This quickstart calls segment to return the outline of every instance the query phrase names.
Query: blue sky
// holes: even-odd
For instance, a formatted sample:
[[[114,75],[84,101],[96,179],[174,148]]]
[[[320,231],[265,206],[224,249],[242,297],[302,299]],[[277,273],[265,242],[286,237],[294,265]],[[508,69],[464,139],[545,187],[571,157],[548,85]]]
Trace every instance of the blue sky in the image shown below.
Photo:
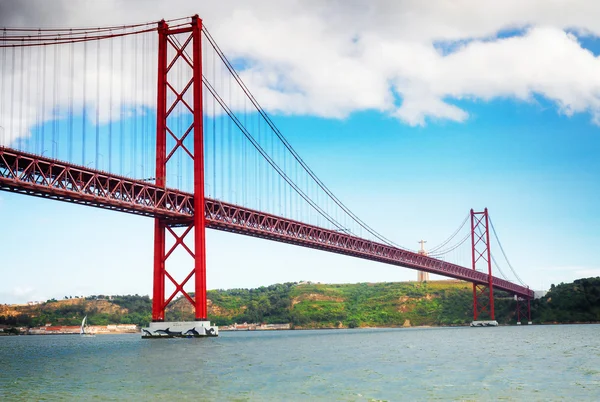
[[[359,113],[341,121],[321,118],[277,117],[278,125],[310,166],[351,209],[380,232],[401,244],[412,247],[422,238],[433,244],[441,243],[460,222],[470,208],[488,208],[510,259],[523,280],[534,288],[547,288],[551,284],[599,274],[594,251],[599,239],[600,216],[595,206],[600,190],[598,153],[600,149],[599,129],[584,115],[566,117],[538,104],[505,101],[464,105],[475,116],[469,124],[450,123],[430,124],[425,127],[408,127],[377,113]],[[151,290],[152,254],[152,220],[144,218],[2,192],[0,212],[4,235],[3,265],[12,280],[3,282],[2,297],[5,303],[78,294],[129,293],[148,294]],[[208,239],[208,288],[252,287],[284,281],[312,280],[326,282],[390,281],[415,279],[414,271],[209,230]]]
[[[407,47],[419,66],[414,72],[396,60],[371,58],[339,59],[344,67],[324,93],[318,81],[303,86],[296,78],[319,73],[319,67],[302,63],[277,51],[276,39],[262,43],[260,28],[249,23],[257,47],[252,57],[214,23],[216,39],[247,68],[245,77],[282,132],[310,167],[351,210],[379,232],[398,243],[416,249],[418,240],[427,239],[429,247],[444,241],[471,209],[488,208],[507,255],[521,278],[534,289],[547,289],[552,284],[600,274],[594,251],[600,240],[600,214],[596,208],[600,193],[600,128],[597,123],[596,83],[586,78],[587,66],[596,66],[600,45],[592,25],[582,18],[580,25],[593,33],[567,39],[568,26],[535,21],[511,32],[505,29],[520,18],[509,18],[482,29],[476,22],[464,24],[458,42],[454,30],[440,33],[439,24],[425,25],[418,39],[403,31],[395,34],[406,41],[392,42],[389,32],[363,32],[358,43],[386,43],[396,49]],[[1,263],[0,303],[15,303],[71,295],[152,293],[153,223],[150,219],[3,192],[0,196]],[[416,271],[220,232],[207,232],[208,288],[255,287],[279,282],[307,280],[336,283],[415,280]],[[379,85],[378,76],[383,66],[395,72],[385,79],[387,91],[369,93],[350,71],[369,67],[372,75],[361,73],[370,88]],[[523,49],[532,42],[543,60],[555,48],[565,49],[565,55],[548,57],[548,64],[524,60]],[[238,20],[238,13],[214,9],[205,12],[226,27]],[[451,58],[437,59],[428,51],[439,45],[440,40],[461,44],[448,47]],[[302,96],[273,85],[265,78],[274,76],[301,90]],[[503,68],[495,71],[491,61],[510,47],[514,59],[498,62]],[[337,43],[337,37],[326,30],[317,30],[326,43]],[[565,60],[564,69],[552,70],[553,60]],[[70,18],[85,24],[85,18],[73,11]],[[453,76],[441,80],[432,68]],[[515,73],[501,74],[515,64]],[[434,10],[423,19],[436,17]],[[188,5],[179,9],[186,16]],[[396,99],[385,97],[394,91]]]

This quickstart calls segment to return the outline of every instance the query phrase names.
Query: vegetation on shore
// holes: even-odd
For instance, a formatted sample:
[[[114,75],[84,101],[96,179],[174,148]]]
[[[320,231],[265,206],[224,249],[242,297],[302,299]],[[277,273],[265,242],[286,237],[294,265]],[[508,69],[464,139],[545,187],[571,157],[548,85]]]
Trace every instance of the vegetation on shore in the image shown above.
[[[294,328],[328,328],[417,325],[466,325],[472,320],[472,284],[451,280],[446,281],[383,283],[334,284],[297,283],[286,283],[251,289],[208,290],[209,319],[219,326],[236,323],[291,323]],[[59,301],[55,300],[32,306],[12,306],[0,305],[0,324],[14,326],[73,325],[78,325],[85,314],[92,325],[121,324],[147,325],[151,319],[151,299],[147,296],[130,295],[106,297],[68,298]],[[546,296],[532,302],[533,323],[600,322],[600,277],[575,280],[573,283],[553,285]],[[495,292],[496,319],[501,324],[516,323],[516,301],[504,292]],[[180,298],[169,305],[166,320],[193,320],[192,305],[184,298]]]
[[[573,283],[562,283],[556,286],[553,284],[546,296],[536,301],[532,306],[532,314],[534,318],[534,322],[549,323],[590,322],[600,322],[600,277],[593,277],[575,280]]]
[[[84,316],[88,315],[88,323],[93,325],[128,324],[147,325],[151,320],[151,300],[148,296],[129,295],[125,296],[113,296],[109,298],[104,296],[95,296],[75,298],[66,296],[63,300],[52,299],[42,304],[15,306],[0,305],[0,324],[15,326],[33,327],[50,325],[80,325]]]

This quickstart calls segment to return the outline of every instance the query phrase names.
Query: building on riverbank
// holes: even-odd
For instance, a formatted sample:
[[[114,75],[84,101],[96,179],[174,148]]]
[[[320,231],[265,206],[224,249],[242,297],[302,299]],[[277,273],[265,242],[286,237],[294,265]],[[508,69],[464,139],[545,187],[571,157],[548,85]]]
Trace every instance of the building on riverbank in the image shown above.
[[[267,324],[247,323],[239,324],[235,323],[229,326],[220,326],[219,329],[221,331],[247,331],[252,330],[250,331],[259,330],[287,330],[291,329],[291,325],[289,323],[283,324]]]
[[[41,327],[33,327],[21,332],[33,335],[69,334],[79,334],[81,329],[80,326],[45,326]],[[111,324],[106,326],[98,325],[90,326],[89,328],[91,333],[98,334],[111,334],[134,333],[139,332],[139,328],[134,324]]]

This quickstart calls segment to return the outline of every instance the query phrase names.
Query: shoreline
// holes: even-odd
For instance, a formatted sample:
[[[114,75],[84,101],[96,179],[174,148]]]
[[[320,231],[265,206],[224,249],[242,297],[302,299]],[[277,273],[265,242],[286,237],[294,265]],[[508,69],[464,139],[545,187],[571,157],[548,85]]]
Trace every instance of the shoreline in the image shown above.
[[[399,325],[381,326],[364,326],[352,328],[346,327],[291,327],[287,329],[225,329],[219,328],[219,332],[238,332],[271,331],[296,331],[319,330],[336,330],[369,329],[399,329],[422,328],[447,328],[470,327],[470,323],[464,323],[466,324],[444,325],[430,325],[408,326]],[[555,322],[534,323],[530,326],[549,325],[599,325],[600,321],[596,322],[566,322],[565,323]],[[507,324],[499,324],[500,327],[514,327],[521,326],[526,327],[530,325],[526,324],[518,325],[515,323],[511,323]]]
[[[365,326],[352,328],[346,327],[310,327],[266,328],[254,327],[230,329],[219,329],[223,332],[245,332],[268,331],[298,331],[321,330],[327,331],[331,330],[374,329],[390,329],[431,328],[443,328],[470,327],[470,324],[461,324],[459,325],[433,325],[411,326],[396,325],[388,326]],[[18,333],[8,332],[0,332],[0,337],[9,336],[41,336],[62,335],[81,336],[80,332],[38,332],[32,333],[28,331]],[[120,331],[102,331],[91,333],[95,336],[131,334],[139,334],[141,330],[139,327],[136,331],[131,329]],[[534,323],[535,326],[566,325],[599,325],[600,322],[567,322],[566,323],[554,322]],[[507,327],[519,325],[511,323],[512,324],[500,324],[497,326]],[[521,326],[527,327],[527,324]]]

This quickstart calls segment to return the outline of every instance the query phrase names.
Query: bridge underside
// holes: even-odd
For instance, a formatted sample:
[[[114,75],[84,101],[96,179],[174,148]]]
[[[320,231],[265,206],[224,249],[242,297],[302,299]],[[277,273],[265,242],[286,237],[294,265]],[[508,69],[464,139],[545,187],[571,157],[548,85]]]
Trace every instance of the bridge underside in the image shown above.
[[[115,175],[7,148],[0,146],[0,190],[8,191],[151,217],[166,219],[174,225],[188,225],[194,220],[193,195],[172,189],[161,188],[149,183]],[[205,199],[205,209],[206,227],[356,257],[409,268],[480,284],[488,284],[488,274],[384,244],[370,241],[343,233],[315,226],[212,199]],[[491,277],[494,288],[527,298],[533,298],[533,291],[497,277]]]

